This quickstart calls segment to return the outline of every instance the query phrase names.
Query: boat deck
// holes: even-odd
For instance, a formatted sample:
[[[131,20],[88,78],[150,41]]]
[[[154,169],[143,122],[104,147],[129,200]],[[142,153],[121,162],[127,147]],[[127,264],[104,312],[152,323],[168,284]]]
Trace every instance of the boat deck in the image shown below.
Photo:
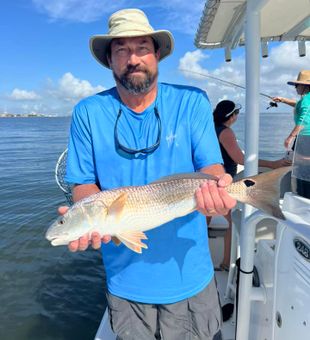
[[[226,297],[225,295],[227,286],[228,276],[228,272],[224,271],[215,271],[215,275],[219,294],[220,298],[221,306],[229,303],[233,303],[232,299]],[[218,237],[210,239],[210,247],[213,261],[215,268],[218,268],[222,260],[223,248],[223,237]],[[235,327],[234,314],[230,319],[223,323],[222,330],[221,328],[223,340],[231,340],[235,339]]]

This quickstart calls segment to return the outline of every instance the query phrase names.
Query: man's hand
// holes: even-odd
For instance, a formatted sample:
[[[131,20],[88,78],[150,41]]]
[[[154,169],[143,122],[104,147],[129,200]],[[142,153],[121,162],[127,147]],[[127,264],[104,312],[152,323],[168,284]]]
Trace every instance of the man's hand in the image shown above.
[[[229,196],[225,188],[232,183],[232,178],[229,174],[225,174],[220,176],[218,182],[211,180],[205,182],[197,189],[195,194],[197,203],[197,210],[203,214],[209,216],[222,215],[226,215],[236,204],[236,200]]]
[[[103,236],[101,239],[99,233],[95,232],[93,232],[89,239],[89,235],[87,234],[84,235],[77,240],[73,241],[68,244],[68,247],[71,252],[81,251],[85,251],[91,243],[92,248],[97,249],[101,248],[101,243],[107,243],[111,240],[111,236]],[[58,208],[58,213],[61,215],[65,214],[69,208],[66,206],[62,206]]]

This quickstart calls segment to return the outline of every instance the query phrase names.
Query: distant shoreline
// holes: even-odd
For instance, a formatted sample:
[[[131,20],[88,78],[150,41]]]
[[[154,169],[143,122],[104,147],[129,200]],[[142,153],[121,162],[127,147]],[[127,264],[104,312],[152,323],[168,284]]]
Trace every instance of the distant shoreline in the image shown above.
[[[54,118],[67,117],[71,117],[69,116],[58,116],[54,115],[36,114],[31,114],[33,113],[27,114],[18,114],[2,113],[4,114],[0,114],[0,118]]]

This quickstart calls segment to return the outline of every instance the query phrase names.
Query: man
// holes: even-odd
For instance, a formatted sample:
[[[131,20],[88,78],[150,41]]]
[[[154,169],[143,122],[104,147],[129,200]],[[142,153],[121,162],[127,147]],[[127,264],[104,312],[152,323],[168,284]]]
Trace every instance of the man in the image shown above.
[[[219,182],[210,181],[197,189],[196,198],[198,209],[206,215],[226,214],[236,203],[224,190],[232,178],[224,173],[219,147],[214,130],[212,113],[208,99],[204,92],[196,88],[158,83],[158,62],[173,51],[173,36],[166,30],[154,31],[143,12],[136,9],[126,9],[113,14],[109,21],[109,34],[91,37],[90,48],[95,58],[103,65],[111,69],[117,86],[83,100],[74,109],[71,127],[66,180],[74,184],[73,196],[75,201],[102,190],[131,185],[142,185],[171,174],[197,171],[201,171],[219,176]],[[101,240],[98,234],[87,235],[69,244],[70,251],[85,250],[90,243],[93,248],[101,248],[107,277],[107,296],[111,326],[119,339],[130,340],[173,339],[212,339],[221,326],[221,313],[214,278],[213,267],[209,251],[204,216],[196,212],[147,232],[149,249],[138,255],[123,245],[116,246],[107,235]]]

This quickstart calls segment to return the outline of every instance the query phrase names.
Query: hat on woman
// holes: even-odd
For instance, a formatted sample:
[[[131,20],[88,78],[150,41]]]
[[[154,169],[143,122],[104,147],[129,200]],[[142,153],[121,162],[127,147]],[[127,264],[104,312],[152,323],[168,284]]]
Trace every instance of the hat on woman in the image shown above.
[[[298,84],[302,85],[306,85],[310,86],[310,70],[303,70],[300,72],[299,73],[296,81],[290,81],[286,83],[289,85],[298,85]]]
[[[229,100],[223,100],[217,104],[215,109],[213,113],[215,122],[223,122],[227,121],[232,114],[237,110],[239,110],[241,109],[241,105],[239,104],[235,104],[233,101]]]
[[[109,30],[107,34],[93,36],[90,40],[90,49],[95,59],[105,67],[110,68],[107,57],[107,51],[112,40],[116,38],[122,38],[146,36],[152,37],[158,45],[160,52],[159,61],[171,54],[173,50],[174,42],[172,34],[166,30],[154,30],[150,24],[144,12],[138,9],[125,9],[116,12],[109,17]]]

